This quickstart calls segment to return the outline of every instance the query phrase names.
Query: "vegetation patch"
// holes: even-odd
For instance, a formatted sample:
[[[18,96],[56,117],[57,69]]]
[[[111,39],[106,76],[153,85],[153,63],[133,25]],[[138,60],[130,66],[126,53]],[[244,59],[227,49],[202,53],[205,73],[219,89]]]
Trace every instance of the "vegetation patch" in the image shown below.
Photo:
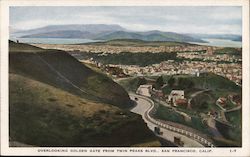
[[[193,116],[191,117],[191,121],[189,122],[185,121],[184,117],[178,113],[174,111],[169,108],[162,105],[159,105],[156,112],[154,116],[159,119],[160,119],[177,123],[185,125],[192,128],[200,131],[206,134],[211,134],[208,129],[206,125],[202,123],[202,122],[201,118]]]
[[[227,54],[231,55],[240,56],[242,55],[242,50],[237,48],[226,47],[221,49],[215,50],[216,55],[217,54],[221,54],[219,55]]]

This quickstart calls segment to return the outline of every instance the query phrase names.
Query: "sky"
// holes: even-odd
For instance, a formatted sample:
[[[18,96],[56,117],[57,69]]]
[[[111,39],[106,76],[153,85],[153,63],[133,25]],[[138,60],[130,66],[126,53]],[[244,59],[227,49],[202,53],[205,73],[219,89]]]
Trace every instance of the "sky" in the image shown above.
[[[193,33],[216,34],[242,34],[242,8],[237,6],[222,6],[218,7],[214,6],[183,6],[179,7],[171,6],[134,6],[130,7],[110,6],[79,6],[81,7],[67,6],[62,7],[54,6],[49,7],[47,6],[36,6],[38,7],[30,6],[21,6],[17,7],[10,7],[10,27],[14,29],[23,30],[38,28],[49,25],[68,24],[117,24],[129,30],[136,31],[141,31],[156,30],[181,33]]]

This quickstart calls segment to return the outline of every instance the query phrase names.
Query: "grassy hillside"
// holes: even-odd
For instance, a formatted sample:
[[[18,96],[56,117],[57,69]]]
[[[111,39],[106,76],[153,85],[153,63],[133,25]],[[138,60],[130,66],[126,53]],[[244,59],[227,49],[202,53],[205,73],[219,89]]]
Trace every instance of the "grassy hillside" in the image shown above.
[[[118,31],[102,35],[94,39],[99,40],[105,40],[124,39],[136,39],[148,41],[169,41],[186,42],[204,42],[203,40],[196,38],[191,37],[186,35],[170,32],[153,31],[143,32],[131,32],[121,31]]]
[[[164,76],[165,80],[165,82],[169,82],[170,79],[173,79],[172,87],[175,88],[180,89],[184,89],[195,88],[202,89],[221,90],[235,91],[237,92],[241,91],[241,87],[237,86],[235,83],[224,77],[211,73],[203,73],[205,74],[201,74],[200,77],[193,76],[187,75],[175,75],[171,77],[167,76]],[[169,88],[169,85],[168,87],[165,88]]]
[[[155,146],[159,146],[160,144],[153,134],[147,127],[140,116],[134,114],[125,109],[131,106],[130,100],[125,90],[104,75],[95,72],[80,63],[64,51],[48,50],[38,49],[25,44],[17,44],[10,41],[10,58],[9,90],[10,136],[11,140],[30,145],[41,146],[121,146],[144,145],[148,143]]]
[[[242,88],[238,86],[233,82],[221,76],[211,73],[205,73],[198,77],[190,75],[175,75],[171,76],[167,75],[163,75],[163,81],[169,85],[163,88],[163,92],[166,94],[170,93],[172,89],[181,89],[187,91],[184,93],[190,93],[203,89],[210,89],[216,91],[223,91],[240,92]],[[131,78],[119,81],[119,85],[120,84],[128,91],[135,91],[138,87],[138,81],[140,80],[139,77],[133,77],[135,78]],[[148,77],[155,80],[159,77]]]
[[[195,116],[191,116],[191,120],[190,121],[186,121],[184,117],[178,113],[176,112],[174,112],[169,108],[165,106],[161,105],[160,104],[154,116],[159,119],[160,119],[177,123],[190,127],[193,129],[198,130],[201,132],[208,134],[210,134],[210,133],[206,125],[202,122],[201,118],[198,117],[194,115]]]
[[[9,53],[21,53],[19,52],[26,53],[41,52],[45,51],[45,50],[38,47],[26,44],[20,43],[18,43],[18,44],[12,41],[9,41]]]
[[[156,141],[153,134],[149,131],[140,117],[120,109],[111,105],[91,101],[79,97],[49,85],[15,74],[10,74],[10,137],[15,141],[20,141],[26,144],[41,146],[127,146],[152,141]]]
[[[132,77],[134,78],[130,78],[119,81],[119,84],[124,87],[127,91],[136,92],[137,89],[140,85],[143,79],[142,79],[138,77]]]
[[[126,108],[132,107],[129,98],[127,92],[116,83],[109,78],[102,74],[95,72],[76,60],[75,58],[71,56],[67,53],[63,51],[55,50],[45,50],[34,53],[21,53],[23,46],[28,47],[26,44],[16,44],[20,46],[21,52],[15,51],[14,52],[10,51],[10,72],[23,75],[36,80],[46,83],[55,87],[60,88],[74,94],[90,99],[107,103],[110,103],[119,107]],[[76,86],[72,86],[73,83]],[[80,89],[76,88],[80,86]]]
[[[218,98],[221,97],[226,97],[230,94],[234,94],[241,95],[241,87],[238,86],[233,82],[221,76],[214,74],[210,73],[207,73],[203,74],[199,77],[188,75],[177,75],[169,76],[167,75],[162,77],[164,81],[167,85],[161,90],[167,95],[169,95],[172,90],[184,90],[185,96],[185,98],[190,98],[190,96],[196,92],[204,90],[209,90],[201,93],[197,95],[192,99],[191,103],[193,108],[192,112],[207,112],[211,110],[219,110],[219,109],[215,104]],[[139,87],[141,80],[139,77],[135,77],[119,81],[119,84],[123,86],[127,91],[130,91],[135,92],[138,87]],[[230,101],[227,101],[227,107],[230,107]],[[154,79],[157,80],[157,76],[156,78],[152,78]]]

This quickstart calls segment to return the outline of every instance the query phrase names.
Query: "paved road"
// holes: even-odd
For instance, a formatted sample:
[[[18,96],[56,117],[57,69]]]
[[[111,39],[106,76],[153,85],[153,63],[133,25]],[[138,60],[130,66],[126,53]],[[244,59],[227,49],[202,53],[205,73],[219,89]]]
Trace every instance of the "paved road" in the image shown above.
[[[124,80],[136,78],[137,77],[132,77],[134,76],[131,77],[119,78],[112,79],[116,82],[123,81]]]
[[[241,105],[234,108],[224,111],[226,112],[230,112],[239,110],[243,107],[241,106]]]
[[[137,102],[137,106],[131,110],[133,112],[142,115],[142,117],[147,124],[150,129],[153,130],[156,126],[161,128],[161,131],[164,133],[161,135],[157,135],[167,140],[172,142],[174,141],[174,137],[180,137],[181,139],[184,143],[184,147],[204,147],[204,145],[208,145],[213,146],[212,144],[205,139],[199,136],[185,130],[180,129],[163,123],[151,117],[149,113],[154,109],[154,104],[152,100],[146,97],[131,93],[130,94],[129,93],[130,97],[133,100],[136,98],[134,97],[138,98]]]

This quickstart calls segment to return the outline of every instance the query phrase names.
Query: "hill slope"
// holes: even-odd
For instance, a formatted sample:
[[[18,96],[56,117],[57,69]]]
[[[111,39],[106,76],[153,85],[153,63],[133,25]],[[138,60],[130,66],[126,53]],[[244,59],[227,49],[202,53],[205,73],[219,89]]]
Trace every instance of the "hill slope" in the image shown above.
[[[200,39],[191,37],[189,36],[171,32],[152,31],[146,32],[129,32],[121,31],[117,31],[115,32],[114,32],[97,37],[96,40],[105,40],[124,39],[136,39],[148,41],[166,41],[185,42],[205,42],[201,40]]]
[[[77,30],[63,30],[61,31],[57,31],[41,33],[40,34],[26,35],[22,36],[22,38],[31,38],[29,37],[34,38],[89,38],[93,35],[89,32],[85,32]]]
[[[16,141],[30,145],[41,146],[128,146],[151,142],[155,147],[160,145],[156,138],[139,116],[122,109],[127,108],[131,106],[130,100],[126,92],[117,84],[105,76],[95,72],[80,63],[64,51],[48,50],[40,49],[29,45],[10,42],[10,62],[9,89],[10,135],[11,141]]]
[[[15,74],[10,74],[10,136],[12,140],[21,142],[27,144],[38,146],[130,146],[134,144],[142,143],[150,141],[156,141],[153,134],[149,131],[140,117],[131,113],[123,111],[120,109],[111,105],[93,102],[79,97],[49,85]]]
[[[55,50],[48,50],[38,49],[32,46],[28,46],[25,44],[15,44],[11,41],[10,46],[15,45],[14,47],[18,45],[22,48],[26,49],[25,52],[21,53],[16,49],[10,48],[10,57],[10,72],[23,75],[28,77],[45,83],[83,97],[94,100],[108,103],[116,105],[119,107],[125,108],[132,107],[127,92],[116,83],[109,78],[102,74],[93,71],[78,61],[67,53],[63,51]],[[36,53],[32,53],[32,48],[35,48]]]
[[[114,25],[98,24],[72,24],[68,25],[50,25],[43,27],[34,29],[19,31],[17,31],[10,35],[15,36],[22,36],[40,34],[52,32],[63,31],[75,31],[88,32],[92,34],[93,35],[101,33],[104,33],[116,31],[120,31],[125,30],[125,29],[118,25]]]

